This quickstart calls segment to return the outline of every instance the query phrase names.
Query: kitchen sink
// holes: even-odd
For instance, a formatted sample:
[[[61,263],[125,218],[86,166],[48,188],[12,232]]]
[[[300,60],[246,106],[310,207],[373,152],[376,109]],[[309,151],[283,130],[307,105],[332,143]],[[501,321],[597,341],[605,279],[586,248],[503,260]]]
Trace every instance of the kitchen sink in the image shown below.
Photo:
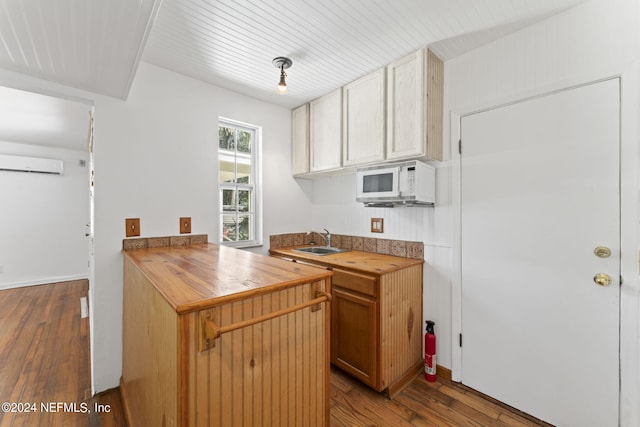
[[[344,252],[350,251],[347,249],[343,249],[334,247],[324,246],[311,246],[309,247],[305,247],[301,248],[293,249],[293,251],[301,252],[316,255],[326,255]]]

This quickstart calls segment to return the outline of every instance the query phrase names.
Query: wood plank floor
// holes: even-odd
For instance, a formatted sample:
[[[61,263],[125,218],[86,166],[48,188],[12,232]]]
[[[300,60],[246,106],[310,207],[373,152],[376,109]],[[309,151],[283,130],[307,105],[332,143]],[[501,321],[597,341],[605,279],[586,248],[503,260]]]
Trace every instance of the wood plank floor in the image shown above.
[[[0,401],[14,404],[13,410],[32,410],[32,412],[10,412],[0,411],[0,426],[45,426],[86,425],[89,415],[69,411],[73,409],[82,412],[82,403],[87,404],[85,397],[90,396],[89,341],[89,318],[81,319],[80,299],[87,296],[88,280],[75,281],[12,289],[0,291]],[[67,411],[58,406],[58,402],[68,404]]]
[[[39,426],[127,427],[119,389],[110,390],[88,399],[90,386],[88,319],[80,319],[80,298],[87,295],[87,281],[78,281],[0,291],[0,402],[37,403],[37,412],[20,414],[0,412],[0,427]],[[460,385],[444,379],[429,384],[419,376],[393,400],[389,400],[336,369],[331,369],[330,426],[509,426],[513,427],[547,425]],[[92,411],[96,404],[108,405],[110,412],[75,413],[71,412],[43,413],[39,405],[59,402],[76,405],[80,411],[84,403]]]
[[[337,369],[332,369],[330,398],[331,402],[330,417],[331,425],[336,427],[349,426],[475,426],[483,427],[494,426],[528,427],[549,425],[482,395],[462,385],[440,378],[434,383],[427,383],[422,376],[417,377],[399,394],[392,401],[359,383]]]

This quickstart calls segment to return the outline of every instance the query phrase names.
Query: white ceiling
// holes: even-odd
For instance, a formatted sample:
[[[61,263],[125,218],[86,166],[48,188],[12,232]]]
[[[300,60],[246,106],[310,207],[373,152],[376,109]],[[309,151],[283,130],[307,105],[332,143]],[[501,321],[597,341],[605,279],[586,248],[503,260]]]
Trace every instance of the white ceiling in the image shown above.
[[[446,60],[585,1],[575,0],[260,0],[0,0],[0,68],[6,69],[105,95],[126,99],[140,60],[244,94],[289,108],[293,108],[358,78],[421,47],[428,46]],[[271,64],[275,56],[288,56],[294,64],[287,72],[288,93],[282,96],[275,91],[280,72]],[[8,124],[0,120],[0,140],[15,139],[18,132],[14,123],[11,131],[3,130]],[[0,113],[11,108],[9,99],[0,93]]]
[[[74,87],[120,98],[126,98],[156,11],[159,6],[160,0],[0,0],[0,67]]]
[[[291,108],[327,93],[419,48],[429,45],[445,60],[577,4],[582,0],[326,0],[319,1],[289,0],[164,0],[144,51],[143,60],[177,72],[261,99]],[[293,65],[287,72],[288,91],[286,95],[276,94],[279,72],[272,64],[272,58],[283,55],[292,59]]]

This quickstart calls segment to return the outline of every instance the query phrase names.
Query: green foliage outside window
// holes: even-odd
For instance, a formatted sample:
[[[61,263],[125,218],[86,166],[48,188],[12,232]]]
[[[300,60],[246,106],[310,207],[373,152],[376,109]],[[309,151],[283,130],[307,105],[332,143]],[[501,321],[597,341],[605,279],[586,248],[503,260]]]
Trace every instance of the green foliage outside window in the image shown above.
[[[236,150],[236,134],[235,129],[221,126],[219,129],[219,148],[223,150],[234,151]],[[241,131],[237,131],[237,151],[241,153],[251,154],[251,132]]]
[[[238,217],[234,216],[225,216],[225,220],[223,223],[223,241],[243,241],[252,239],[250,231],[250,216],[242,216]]]

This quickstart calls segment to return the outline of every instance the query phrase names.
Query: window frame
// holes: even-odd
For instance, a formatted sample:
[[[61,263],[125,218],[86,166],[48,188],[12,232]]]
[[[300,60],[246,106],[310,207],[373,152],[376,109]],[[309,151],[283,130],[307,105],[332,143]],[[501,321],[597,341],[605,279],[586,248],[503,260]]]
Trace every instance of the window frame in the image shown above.
[[[223,117],[218,117],[218,129],[216,149],[216,157],[218,192],[218,199],[219,230],[217,238],[220,245],[239,248],[258,247],[263,245],[262,226],[262,158],[261,154],[262,128],[259,126]],[[220,182],[220,163],[223,155],[230,153],[234,156],[234,166],[236,173],[238,169],[238,148],[236,143],[233,151],[220,149],[219,133],[221,127],[233,128],[235,132],[246,131],[253,134],[251,153],[245,157],[250,159],[252,183]],[[235,215],[236,219],[245,214],[253,217],[253,226],[249,234],[253,233],[253,240],[223,241],[224,225],[224,217],[228,215]],[[223,190],[236,190],[234,197],[238,198],[239,191],[250,190],[252,195],[249,201],[249,211],[240,211],[240,204],[235,200],[233,211],[225,210],[223,204]]]

